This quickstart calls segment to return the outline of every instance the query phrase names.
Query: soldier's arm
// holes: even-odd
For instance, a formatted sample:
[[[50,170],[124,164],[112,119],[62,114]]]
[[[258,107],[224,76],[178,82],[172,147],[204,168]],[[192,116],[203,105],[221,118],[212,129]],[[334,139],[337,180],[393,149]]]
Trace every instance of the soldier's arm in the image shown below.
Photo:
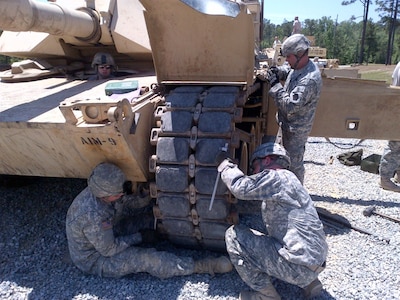
[[[123,251],[132,245],[141,242],[141,237],[140,233],[135,234],[130,236],[115,238],[111,221],[107,220],[97,217],[85,226],[84,233],[87,238],[94,247],[101,255],[109,257],[119,253]]]
[[[288,115],[294,113],[299,113],[307,104],[312,99],[313,99],[312,95],[316,94],[317,90],[316,83],[312,80],[307,80],[303,82],[301,80],[296,86],[290,93],[284,90],[281,84],[278,84],[271,88],[269,93],[274,99],[275,103],[280,110],[284,112]]]
[[[267,191],[266,187],[269,186],[272,188],[273,184],[273,175],[266,171],[251,176],[247,176],[238,168],[236,164],[229,162],[225,161],[225,166],[223,161],[219,167],[219,170],[221,170],[221,178],[233,195],[237,198],[243,200],[262,200],[265,198]]]

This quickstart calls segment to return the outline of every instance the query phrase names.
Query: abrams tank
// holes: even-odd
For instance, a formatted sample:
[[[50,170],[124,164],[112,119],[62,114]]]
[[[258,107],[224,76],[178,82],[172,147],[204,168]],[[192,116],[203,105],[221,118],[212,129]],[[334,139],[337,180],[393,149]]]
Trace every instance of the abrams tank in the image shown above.
[[[77,0],[73,1],[61,0],[48,1],[42,0],[5,0],[0,3],[0,11],[3,16],[0,22],[0,29],[4,31],[0,39],[0,54],[35,61],[29,63],[19,62],[11,71],[1,74],[1,82],[30,80],[36,77],[47,77],[62,74],[80,76],[84,80],[93,70],[88,69],[95,53],[100,52],[106,52],[112,55],[121,69],[121,73],[125,70],[133,70],[152,69],[152,55],[143,16],[142,7],[138,1],[89,1]],[[78,70],[86,72],[72,74]]]
[[[222,148],[232,156],[244,172],[248,172],[249,155],[264,139],[277,134],[274,103],[268,97],[268,83],[257,81],[257,56],[262,24],[262,5],[258,1],[200,0],[168,0],[60,1],[11,0],[0,2],[1,20],[0,54],[22,58],[12,69],[1,73],[0,92],[0,174],[7,175],[86,178],[98,163],[106,161],[117,164],[133,183],[132,192],[137,192],[139,185],[156,201],[152,204],[156,229],[171,241],[184,247],[225,250],[224,234],[227,227],[239,222],[240,200],[233,197],[218,178],[215,157]],[[391,125],[398,117],[398,89],[391,89],[381,82],[326,77],[312,135],[317,136],[355,138],[400,138]],[[94,72],[90,62],[97,52],[110,53],[119,69],[112,80],[87,81]]]
[[[1,73],[0,93],[1,97],[0,134],[1,153],[0,174],[7,175],[86,178],[98,163],[105,161],[116,163],[134,184],[133,191],[143,185],[155,200],[153,211],[157,220],[156,228],[173,242],[187,247],[225,250],[224,233],[227,227],[238,222],[238,214],[235,208],[236,199],[230,196],[221,181],[215,188],[215,201],[211,204],[217,173],[214,158],[223,147],[247,169],[248,154],[258,143],[266,122],[259,113],[262,102],[261,84],[254,81],[254,52],[260,26],[260,4],[256,1],[237,3],[229,1],[51,1],[19,0],[0,2],[0,10],[6,17],[0,21],[0,28],[4,30],[0,39],[0,54],[20,58],[10,69]],[[87,81],[94,72],[90,62],[98,51],[112,55],[118,68],[112,80]],[[257,114],[244,116],[244,105],[250,98],[257,103]]]

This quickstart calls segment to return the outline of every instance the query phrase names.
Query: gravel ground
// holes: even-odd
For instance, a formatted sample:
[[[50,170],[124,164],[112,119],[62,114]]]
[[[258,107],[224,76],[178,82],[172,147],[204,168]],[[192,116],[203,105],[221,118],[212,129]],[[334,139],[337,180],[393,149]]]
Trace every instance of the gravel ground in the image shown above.
[[[235,271],[212,277],[208,275],[195,275],[164,280],[160,280],[144,274],[138,274],[119,279],[107,279],[84,275],[69,262],[65,255],[67,247],[64,224],[66,212],[73,199],[86,185],[84,180],[70,179],[40,178],[22,187],[0,187],[0,299],[150,299],[237,299],[240,291],[247,288]],[[310,138],[306,146],[305,164],[306,168],[305,185],[319,209],[324,209],[347,220],[354,226],[370,231],[374,235],[370,235],[339,225],[326,225],[325,230],[330,248],[326,269],[319,277],[325,287],[320,299],[400,299],[400,270],[400,225],[378,216],[365,217],[362,212],[367,206],[375,206],[379,211],[394,217],[399,217],[400,203],[400,194],[381,190],[378,185],[379,175],[362,171],[359,166],[350,167],[341,164],[335,157],[341,153],[362,148],[364,152],[363,159],[372,153],[381,154],[387,142],[367,140],[351,149],[342,149],[356,145],[357,140],[330,139],[337,145],[333,145],[323,138]],[[300,289],[280,281],[273,281],[283,299],[302,299]],[[210,254],[206,251],[199,251],[180,249],[163,242],[159,247],[184,255],[199,257]],[[328,163],[332,155],[334,159],[332,164]],[[382,237],[390,239],[389,243],[385,242]],[[262,217],[258,213],[257,222]]]

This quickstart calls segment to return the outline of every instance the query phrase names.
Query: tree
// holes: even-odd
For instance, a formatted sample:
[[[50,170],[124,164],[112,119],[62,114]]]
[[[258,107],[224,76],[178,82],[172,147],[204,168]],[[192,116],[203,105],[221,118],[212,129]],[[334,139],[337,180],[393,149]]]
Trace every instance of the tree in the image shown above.
[[[397,24],[397,15],[400,9],[398,0],[376,0],[376,4],[378,5],[377,11],[381,12],[380,16],[382,21],[387,25],[388,31],[387,51],[386,60],[385,64],[391,64],[392,60],[393,51],[395,36],[395,32]]]
[[[368,18],[368,13],[370,2],[370,0],[359,0],[364,6],[363,19],[363,23],[362,36],[361,40],[360,53],[358,61],[359,64],[362,64],[364,60],[364,47],[365,41],[366,29]],[[348,1],[342,1],[342,5],[348,5],[353,3],[357,1],[358,0],[350,0]]]
[[[323,17],[320,19],[307,19],[302,22],[303,28],[302,32],[306,35],[314,36],[315,40],[315,46],[327,48],[327,58],[332,58],[339,59],[341,64],[351,64],[360,62],[360,51],[364,25],[365,25],[364,36],[363,62],[372,63],[383,64],[387,62],[388,50],[386,46],[389,30],[391,25],[390,18],[386,14],[380,21],[375,23],[370,18],[365,24],[364,20],[357,22],[355,16],[349,20],[338,23],[329,17]],[[275,25],[266,20],[264,31],[264,38],[268,37],[267,42],[263,48],[269,48],[272,46],[273,38],[276,34],[283,42],[285,36],[291,34],[292,22],[284,20],[284,23]],[[393,51],[391,57],[397,61],[400,61],[400,33],[391,31],[394,37],[392,41],[392,47]],[[394,4],[398,0],[391,0]]]

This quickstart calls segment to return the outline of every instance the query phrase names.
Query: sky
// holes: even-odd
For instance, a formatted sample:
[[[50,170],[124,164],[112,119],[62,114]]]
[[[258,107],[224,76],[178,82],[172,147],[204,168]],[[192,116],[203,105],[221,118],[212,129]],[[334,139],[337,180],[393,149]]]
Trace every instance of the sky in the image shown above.
[[[352,4],[345,6],[341,5],[342,0],[281,0],[278,1],[274,0],[264,0],[264,19],[270,20],[272,24],[278,25],[283,23],[285,19],[288,21],[293,21],[295,16],[298,16],[300,21],[307,19],[319,19],[324,16],[332,19],[332,20],[340,22],[348,20],[353,16],[358,17],[355,21],[356,22],[362,21],[362,17],[364,12],[364,7],[360,0],[358,0]],[[380,18],[375,10],[377,6],[373,3],[376,1],[370,1],[371,3],[369,7],[368,18],[372,18],[374,22],[380,21]]]

